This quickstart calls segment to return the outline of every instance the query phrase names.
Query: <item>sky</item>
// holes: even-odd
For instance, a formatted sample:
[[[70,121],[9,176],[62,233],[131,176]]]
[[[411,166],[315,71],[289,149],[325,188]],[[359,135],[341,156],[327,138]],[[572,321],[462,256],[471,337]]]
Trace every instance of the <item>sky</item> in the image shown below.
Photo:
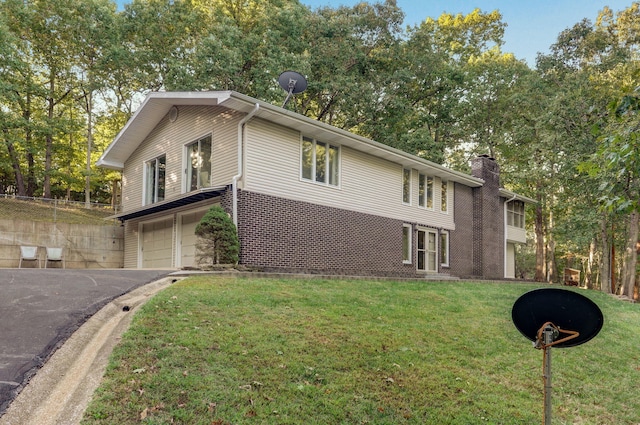
[[[615,13],[631,6],[633,0],[611,0],[605,1],[583,0],[425,0],[397,0],[397,5],[405,14],[405,25],[417,25],[428,17],[436,18],[445,12],[455,14],[461,13],[465,15],[477,8],[486,13],[498,9],[502,15],[502,22],[507,24],[504,37],[505,43],[502,47],[503,52],[513,53],[517,59],[525,59],[531,67],[535,67],[535,60],[538,52],[548,53],[550,47],[556,40],[559,33],[586,18],[595,23],[599,11],[608,5]],[[323,6],[353,6],[362,0],[299,0],[312,9]]]

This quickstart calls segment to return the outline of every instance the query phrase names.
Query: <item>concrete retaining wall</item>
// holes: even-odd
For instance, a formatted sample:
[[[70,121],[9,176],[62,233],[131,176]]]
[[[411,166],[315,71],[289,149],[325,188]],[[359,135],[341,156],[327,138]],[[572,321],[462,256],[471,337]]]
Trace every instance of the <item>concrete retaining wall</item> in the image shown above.
[[[45,253],[45,247],[62,247],[66,268],[123,268],[124,240],[124,228],[119,226],[105,226],[23,221],[0,219],[0,268],[17,268],[20,261],[20,245],[38,246],[42,267],[44,267]],[[23,267],[38,267],[35,261],[23,262]],[[60,262],[50,262],[47,267],[61,267]]]

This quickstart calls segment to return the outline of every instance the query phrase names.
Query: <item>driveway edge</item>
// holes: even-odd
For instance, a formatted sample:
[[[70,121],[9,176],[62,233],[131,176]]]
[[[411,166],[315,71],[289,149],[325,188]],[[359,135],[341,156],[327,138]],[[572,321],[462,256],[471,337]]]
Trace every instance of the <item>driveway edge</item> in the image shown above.
[[[158,292],[176,282],[179,278],[169,276],[139,287],[113,300],[86,321],[50,358],[9,406],[0,419],[0,425],[26,425],[30,424],[49,425],[78,425],[94,392],[101,382],[111,352],[129,326],[136,310]]]

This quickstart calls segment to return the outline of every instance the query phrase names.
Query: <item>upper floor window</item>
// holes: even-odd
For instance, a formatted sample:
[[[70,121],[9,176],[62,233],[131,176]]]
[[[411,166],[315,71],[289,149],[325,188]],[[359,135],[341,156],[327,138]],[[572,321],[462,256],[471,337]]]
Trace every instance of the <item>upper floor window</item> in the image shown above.
[[[410,169],[403,168],[403,185],[402,187],[403,191],[403,195],[402,202],[405,204],[410,204],[411,202],[411,175],[412,173]]]
[[[525,213],[524,202],[516,200],[507,203],[507,225],[520,228],[525,228]]]
[[[210,186],[212,142],[212,136],[208,135],[186,146],[186,191],[191,191]]]
[[[429,209],[433,209],[433,178],[429,176],[423,174],[419,174],[419,206]]]
[[[340,151],[339,147],[307,137],[303,137],[301,153],[301,175],[302,179],[333,186],[339,186],[339,162]]]
[[[163,201],[165,196],[165,184],[166,162],[166,157],[164,154],[163,156],[156,158],[145,163],[145,205]]]
[[[441,186],[441,211],[445,213],[448,212],[448,182],[443,180]]]

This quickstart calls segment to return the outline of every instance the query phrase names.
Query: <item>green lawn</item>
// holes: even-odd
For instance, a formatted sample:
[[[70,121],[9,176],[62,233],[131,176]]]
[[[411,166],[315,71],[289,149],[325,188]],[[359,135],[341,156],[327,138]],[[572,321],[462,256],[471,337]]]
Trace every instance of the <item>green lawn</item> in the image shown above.
[[[97,208],[87,209],[83,208],[80,204],[66,205],[62,200],[56,205],[50,202],[43,202],[36,200],[25,201],[8,198],[0,198],[0,217],[4,219],[14,219],[27,221],[44,222],[56,222],[74,224],[103,225],[113,225],[117,222],[114,220],[105,220],[105,218],[114,214],[114,210]]]
[[[519,296],[539,285],[504,283],[241,279],[202,276],[189,278],[156,295],[138,313],[113,355],[105,378],[86,413],[83,424],[443,424],[533,424],[542,423],[542,353],[517,331],[511,321],[511,306]],[[640,375],[640,307],[597,292],[574,289],[593,299],[603,311],[606,321],[599,336],[579,347],[552,349],[554,381],[553,424],[640,424],[640,397],[636,394]]]

